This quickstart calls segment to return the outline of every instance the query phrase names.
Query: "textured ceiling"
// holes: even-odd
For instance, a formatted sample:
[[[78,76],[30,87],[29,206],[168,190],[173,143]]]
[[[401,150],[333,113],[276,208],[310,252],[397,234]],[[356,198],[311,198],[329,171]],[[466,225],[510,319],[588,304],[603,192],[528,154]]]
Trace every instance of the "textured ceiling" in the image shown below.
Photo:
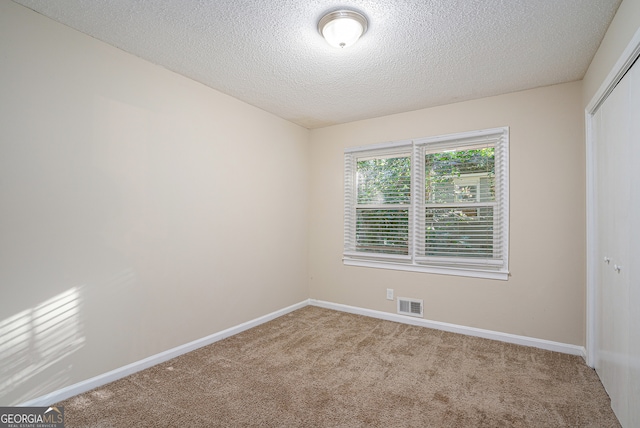
[[[578,80],[582,78],[621,0],[347,0],[340,2],[327,0],[14,0],[53,19],[119,48],[308,128],[314,128],[548,85]],[[357,44],[344,50],[331,48],[318,33],[316,24],[324,13],[341,7],[352,8],[363,13],[369,19],[369,30]]]

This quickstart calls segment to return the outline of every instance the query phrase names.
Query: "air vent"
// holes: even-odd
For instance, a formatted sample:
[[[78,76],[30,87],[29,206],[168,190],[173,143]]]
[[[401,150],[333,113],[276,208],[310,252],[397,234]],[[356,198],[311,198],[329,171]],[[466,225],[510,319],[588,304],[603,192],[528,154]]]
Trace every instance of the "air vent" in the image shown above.
[[[407,315],[417,317],[423,317],[423,299],[417,299],[405,298],[399,297],[397,301],[398,303],[398,314]]]

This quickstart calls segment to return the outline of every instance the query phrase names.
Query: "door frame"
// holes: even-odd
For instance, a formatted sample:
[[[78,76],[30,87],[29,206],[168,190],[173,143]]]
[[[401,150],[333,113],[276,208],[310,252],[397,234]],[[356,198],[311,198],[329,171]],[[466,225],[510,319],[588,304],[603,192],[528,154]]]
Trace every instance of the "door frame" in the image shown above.
[[[596,287],[599,261],[597,254],[598,242],[597,229],[596,161],[596,143],[593,131],[593,116],[634,63],[640,56],[640,27],[636,32],[603,82],[585,109],[586,157],[586,224],[587,228],[586,235],[587,278],[586,301],[586,363],[594,369],[596,361],[597,336]]]

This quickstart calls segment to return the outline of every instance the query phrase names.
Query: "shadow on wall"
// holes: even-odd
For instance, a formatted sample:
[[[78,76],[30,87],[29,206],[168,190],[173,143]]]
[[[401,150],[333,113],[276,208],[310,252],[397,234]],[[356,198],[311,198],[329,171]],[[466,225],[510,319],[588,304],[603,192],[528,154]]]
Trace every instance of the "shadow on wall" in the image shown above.
[[[0,402],[5,403],[9,394],[20,397],[15,404],[67,385],[69,381],[72,367],[66,360],[84,346],[85,340],[80,316],[81,302],[80,293],[81,287],[73,287],[40,304],[0,321]]]

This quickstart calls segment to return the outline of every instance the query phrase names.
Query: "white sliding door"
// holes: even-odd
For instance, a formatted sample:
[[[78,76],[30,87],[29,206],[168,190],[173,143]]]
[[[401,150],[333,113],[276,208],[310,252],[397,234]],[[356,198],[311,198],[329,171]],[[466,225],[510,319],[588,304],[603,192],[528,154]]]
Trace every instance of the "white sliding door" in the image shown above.
[[[597,235],[596,316],[596,334],[595,367],[611,399],[613,409],[624,427],[640,427],[640,159],[640,64],[630,69],[593,116],[593,133],[595,141],[595,176]]]
[[[629,182],[631,196],[629,200],[630,228],[629,233],[629,289],[628,293],[629,321],[629,353],[630,357],[629,386],[629,426],[640,427],[640,63],[633,68],[634,73],[630,73],[631,84],[629,104],[631,113],[630,141],[628,157],[630,173]]]

